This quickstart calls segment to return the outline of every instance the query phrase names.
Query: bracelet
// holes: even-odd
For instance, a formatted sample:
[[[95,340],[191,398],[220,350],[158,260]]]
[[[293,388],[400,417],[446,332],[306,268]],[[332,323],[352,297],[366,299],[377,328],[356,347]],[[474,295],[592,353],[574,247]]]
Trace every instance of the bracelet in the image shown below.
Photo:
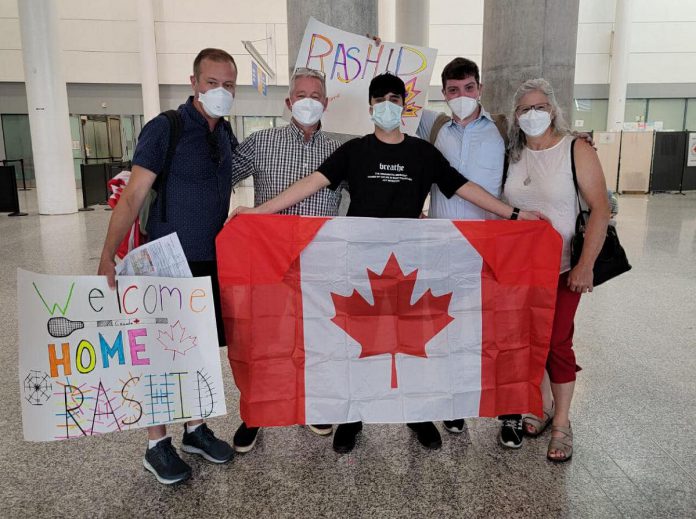
[[[519,216],[520,209],[516,207],[514,207],[511,216],[508,218],[511,220],[517,220]]]

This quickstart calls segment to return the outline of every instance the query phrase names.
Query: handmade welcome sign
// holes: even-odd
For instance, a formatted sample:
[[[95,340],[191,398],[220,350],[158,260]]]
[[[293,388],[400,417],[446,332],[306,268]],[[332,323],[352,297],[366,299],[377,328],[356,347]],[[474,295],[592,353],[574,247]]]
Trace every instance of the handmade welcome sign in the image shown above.
[[[326,131],[362,135],[370,133],[374,130],[369,114],[368,86],[373,77],[387,71],[397,75],[406,83],[406,96],[401,129],[410,134],[415,134],[426,99],[437,51],[433,49],[406,44],[384,42],[378,46],[372,39],[337,29],[310,18],[298,54],[296,68],[309,68],[322,71],[326,74],[327,91],[330,101],[322,119],[322,126]]]
[[[50,276],[18,270],[19,356],[19,371],[24,437],[32,441],[47,441],[74,438],[226,414],[210,278],[119,277],[116,290],[109,289],[104,276]]]

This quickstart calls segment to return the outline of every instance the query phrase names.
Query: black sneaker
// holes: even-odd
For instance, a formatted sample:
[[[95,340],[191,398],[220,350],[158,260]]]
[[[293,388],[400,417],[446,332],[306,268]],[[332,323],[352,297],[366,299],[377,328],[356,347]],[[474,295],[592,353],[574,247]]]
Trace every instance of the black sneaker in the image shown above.
[[[336,452],[343,454],[350,452],[355,447],[357,434],[362,430],[362,422],[354,422],[352,423],[341,424],[337,426],[334,436],[333,443],[333,447]]]
[[[522,415],[505,415],[498,418],[503,422],[500,430],[499,441],[502,446],[507,448],[516,449],[521,447],[523,438],[523,432]]]
[[[422,422],[420,423],[407,423],[408,427],[417,433],[417,440],[425,447],[431,449],[437,449],[441,447],[442,443],[440,434],[435,425],[431,422]]]
[[[214,434],[207,426],[204,422],[191,433],[188,433],[185,426],[181,449],[185,452],[200,455],[208,461],[215,463],[224,463],[230,460],[233,455],[233,450],[227,442],[216,438]]]
[[[243,421],[235,433],[233,441],[234,450],[239,453],[245,453],[252,450],[256,442],[259,428],[248,428]]]
[[[143,461],[144,467],[153,474],[160,483],[169,485],[185,481],[191,477],[191,467],[180,458],[171,442],[171,438],[167,437],[158,442],[155,447],[147,449]]]
[[[448,432],[456,434],[461,434],[465,430],[466,426],[464,419],[456,419],[458,420],[447,421],[443,421],[443,425]]]
[[[326,436],[331,434],[333,430],[333,425],[329,424],[308,424],[307,427],[313,432],[318,435],[322,436]]]

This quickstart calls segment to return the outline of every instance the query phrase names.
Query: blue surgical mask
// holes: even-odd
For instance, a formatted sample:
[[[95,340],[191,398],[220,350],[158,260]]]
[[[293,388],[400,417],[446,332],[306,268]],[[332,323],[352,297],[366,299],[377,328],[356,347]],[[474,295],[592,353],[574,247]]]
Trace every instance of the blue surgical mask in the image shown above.
[[[403,107],[389,101],[384,101],[373,105],[371,118],[376,125],[385,131],[390,131],[395,129],[400,126]]]

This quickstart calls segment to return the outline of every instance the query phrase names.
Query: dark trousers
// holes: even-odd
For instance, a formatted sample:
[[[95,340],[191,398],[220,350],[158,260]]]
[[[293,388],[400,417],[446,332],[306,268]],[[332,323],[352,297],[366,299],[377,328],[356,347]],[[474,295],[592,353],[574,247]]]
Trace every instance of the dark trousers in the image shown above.
[[[188,261],[193,277],[204,277],[209,276],[211,279],[216,322],[217,326],[218,342],[221,347],[226,345],[225,331],[221,311],[220,290],[217,271],[217,261]]]

